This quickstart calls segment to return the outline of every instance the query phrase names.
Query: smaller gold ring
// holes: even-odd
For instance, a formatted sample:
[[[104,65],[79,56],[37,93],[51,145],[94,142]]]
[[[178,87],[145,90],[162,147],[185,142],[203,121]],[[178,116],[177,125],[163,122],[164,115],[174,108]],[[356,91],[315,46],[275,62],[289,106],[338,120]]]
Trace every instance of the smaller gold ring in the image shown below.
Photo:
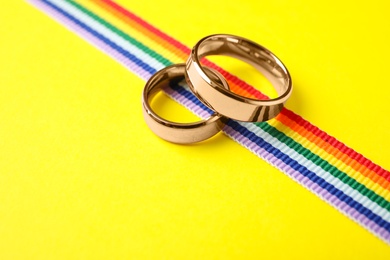
[[[150,129],[159,137],[170,142],[182,144],[188,144],[203,141],[217,134],[223,127],[225,125],[226,119],[222,116],[214,112],[211,116],[206,119],[191,123],[178,123],[167,120],[161,117],[154,112],[150,105],[150,102],[154,95],[165,87],[171,82],[176,81],[180,81],[180,79],[184,79],[185,68],[185,64],[183,63],[169,66],[155,73],[147,82],[143,91],[143,115],[146,122]],[[210,78],[211,78],[223,86],[228,87],[227,83],[221,74],[214,70],[209,68],[205,68]]]

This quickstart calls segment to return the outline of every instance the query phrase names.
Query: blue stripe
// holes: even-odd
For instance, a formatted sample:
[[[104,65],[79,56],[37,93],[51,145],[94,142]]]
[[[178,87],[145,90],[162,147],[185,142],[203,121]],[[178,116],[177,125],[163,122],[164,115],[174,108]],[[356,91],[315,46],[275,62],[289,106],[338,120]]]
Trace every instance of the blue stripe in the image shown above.
[[[316,174],[300,164],[295,160],[291,158],[278,149],[274,147],[263,139],[240,124],[233,120],[228,120],[227,125],[264,149],[269,153],[273,155],[298,172],[320,186],[322,188],[326,190],[331,194],[337,197],[344,202],[368,218],[376,223],[376,224],[390,232],[390,223],[385,220],[381,217],[370,210],[364,207],[361,203],[357,202],[351,197],[346,194],[342,191],[338,189],[333,185],[329,183],[324,179],[316,175]]]
[[[329,183],[324,179],[297,162],[297,161],[291,158],[278,149],[273,146],[260,137],[235,121],[230,119],[227,124],[230,127],[253,142],[258,146],[264,149],[269,153],[281,160],[292,168],[311,180],[322,188],[326,190],[331,194],[337,197],[348,205],[367,217],[369,219],[373,221],[383,228],[390,232],[390,223],[388,222],[378,215],[374,213],[369,209],[365,208],[361,203],[355,201],[354,199],[335,187],[335,186]],[[188,91],[179,85],[177,84],[170,84],[170,87],[179,94],[190,100],[198,106],[207,111],[213,112],[201,102],[193,93]]]
[[[152,75],[157,72],[157,70],[150,66],[134,55],[129,52],[108,39],[79,20],[70,14],[60,8],[54,4],[46,0],[42,0],[43,3],[54,9],[79,26],[106,44],[117,51],[128,59],[132,61],[140,67],[151,74]]]
[[[381,217],[365,207],[360,203],[355,201],[354,199],[335,187],[335,186],[329,183],[324,179],[297,162],[297,161],[291,158],[278,149],[274,147],[269,143],[232,119],[229,119],[227,125],[259,146],[275,156],[277,158],[281,160],[292,168],[311,180],[313,182],[317,184],[322,188],[326,190],[331,194],[338,197],[342,201],[359,212],[385,229],[390,232],[390,223],[385,220]],[[204,105],[193,93],[186,90],[177,84],[171,84],[170,87],[176,92],[190,100],[197,105],[208,112],[212,113],[214,112]]]
[[[169,85],[171,89],[183,96],[187,99],[191,101],[201,108],[201,109],[205,111],[210,115],[214,114],[214,111],[209,108],[204,104],[191,92],[187,90],[183,87],[178,84],[179,83],[171,82]]]
[[[269,153],[273,154],[277,158],[281,160],[292,168],[311,180],[313,182],[317,184],[322,188],[326,190],[331,194],[338,197],[341,200],[356,210],[388,231],[390,231],[390,223],[385,220],[381,217],[365,207],[360,203],[355,201],[354,199],[335,187],[335,186],[329,183],[324,179],[297,162],[297,161],[291,158],[278,149],[274,147],[269,143],[232,119],[229,119],[227,125],[253,142],[258,146],[264,149]],[[171,84],[170,87],[176,92],[190,100],[203,109],[212,113],[212,111],[201,102],[193,93],[186,90],[177,84]]]
[[[281,160],[292,168],[299,172],[304,176],[308,178],[322,188],[326,190],[331,194],[337,197],[348,205],[356,210],[360,213],[376,223],[376,224],[390,232],[390,223],[368,209],[364,207],[361,203],[357,202],[351,197],[346,194],[314,173],[291,158],[278,149],[274,147],[263,139],[236,122],[230,119],[227,124],[236,131],[258,145],[277,158]],[[152,74],[156,73],[156,69],[153,68],[139,59],[134,55],[119,46],[77,19],[68,13],[46,0],[41,0],[47,5],[54,9],[100,40],[114,49],[146,71]],[[177,86],[171,86],[174,91],[185,97],[198,106],[209,113],[214,113],[193,95],[193,94],[182,87],[175,85]]]

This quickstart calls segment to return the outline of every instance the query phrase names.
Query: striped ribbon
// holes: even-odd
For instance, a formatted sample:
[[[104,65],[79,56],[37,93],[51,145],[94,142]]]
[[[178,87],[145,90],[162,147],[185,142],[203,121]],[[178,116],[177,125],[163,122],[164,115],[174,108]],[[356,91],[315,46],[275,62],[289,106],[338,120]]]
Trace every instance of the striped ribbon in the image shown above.
[[[229,120],[223,131],[228,136],[293,179],[350,218],[386,242],[390,244],[390,173],[302,118],[286,108],[274,119],[260,123],[245,123]],[[95,0],[85,1],[81,4],[70,0],[28,0],[34,5],[122,64],[136,75],[145,80],[159,70],[169,65],[185,61],[190,53],[190,49],[111,0]],[[201,103],[189,90],[185,84],[171,86],[167,91],[168,95],[204,119],[211,111]],[[241,95],[254,98],[267,98],[263,94],[238,78],[230,74],[209,61],[205,61],[205,65],[215,68],[227,79],[233,91]]]

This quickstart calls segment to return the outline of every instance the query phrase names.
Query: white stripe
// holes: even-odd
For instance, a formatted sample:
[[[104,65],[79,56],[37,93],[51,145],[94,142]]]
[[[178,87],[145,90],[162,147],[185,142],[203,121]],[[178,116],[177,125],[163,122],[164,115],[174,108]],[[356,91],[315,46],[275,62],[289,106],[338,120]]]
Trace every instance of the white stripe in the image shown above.
[[[360,203],[365,207],[369,209],[376,214],[382,217],[383,219],[388,221],[390,218],[390,212],[375,202],[371,200],[367,197],[343,182],[311,161],[288,146],[259,127],[252,123],[248,123],[236,122],[251,131],[257,136],[265,140],[265,141],[281,151],[315,174],[345,193],[356,201]]]
[[[359,192],[332,175],[330,172],[326,171],[317,165],[282,142],[254,124],[251,123],[236,122],[255,134],[257,136],[263,139],[274,147],[278,149],[288,156],[296,161],[301,165],[306,167],[310,171],[314,173],[318,176],[322,178],[327,182],[343,192],[373,212],[387,221],[390,216],[390,212],[378,204]],[[268,158],[262,158],[264,159],[272,164]],[[280,168],[274,165],[279,169],[285,173],[284,169]],[[255,149],[251,147],[247,147],[252,151]],[[184,99],[188,99],[183,96],[180,96]],[[178,102],[184,104],[182,100]],[[193,107],[187,107],[193,110]],[[234,138],[234,139],[239,142],[241,141]]]
[[[370,200],[368,197],[362,194],[341,181],[297,152],[275,138],[260,128],[251,123],[244,123],[238,122],[238,123],[266,141],[289,156],[303,166],[339,189],[359,203],[384,219],[390,219],[390,212],[375,202]],[[69,4],[60,0],[48,0],[63,9],[96,31],[112,41],[119,46],[131,53],[150,66],[157,70],[159,70],[165,67],[165,65],[161,63],[143,51],[128,42],[118,35],[114,33],[88,16]]]
[[[278,149],[288,156],[296,161],[301,165],[306,167],[310,171],[314,173],[318,176],[324,179],[327,183],[334,185],[338,189],[342,191],[349,196],[379,216],[381,216],[384,220],[388,220],[390,216],[390,212],[358,191],[354,189],[337,178],[317,165],[282,142],[254,124],[250,123],[236,122],[255,134],[257,136],[263,139],[274,147]],[[247,148],[254,152],[255,148],[249,147]],[[275,165],[281,171],[285,172],[285,170]],[[264,159],[272,164],[268,158],[262,158]],[[188,99],[183,96],[180,96],[184,99]],[[194,107],[187,107],[192,110]],[[234,138],[236,141],[241,142],[235,138]],[[180,103],[184,103],[181,100]],[[259,146],[256,144],[257,148]]]
[[[116,44],[133,55],[158,71],[166,66],[145,52],[141,50],[137,47],[130,43],[120,36],[82,12],[70,4],[62,0],[47,0],[55,5],[59,7],[70,14],[75,17],[83,23],[92,28],[97,32]]]

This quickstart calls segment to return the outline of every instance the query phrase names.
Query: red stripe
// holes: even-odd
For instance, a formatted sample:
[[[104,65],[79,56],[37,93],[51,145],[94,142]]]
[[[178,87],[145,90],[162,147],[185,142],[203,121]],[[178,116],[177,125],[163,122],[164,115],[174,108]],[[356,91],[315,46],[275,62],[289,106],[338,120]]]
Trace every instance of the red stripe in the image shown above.
[[[371,161],[331,136],[293,112],[285,108],[281,113],[309,131],[314,135],[329,143],[333,147],[343,153],[356,162],[364,166],[386,179],[390,181],[390,172],[377,165]],[[145,21],[141,18],[137,16],[111,0],[102,0],[98,1],[94,1],[99,5],[104,4],[114,10],[121,15],[126,17],[137,23],[154,34],[155,35],[175,48],[181,51],[187,55],[189,55],[191,51],[189,48]],[[249,93],[260,99],[267,99],[267,97],[259,92],[259,91],[235,76],[225,71],[209,61],[206,61],[205,65],[215,68],[230,81],[236,84],[247,91]]]
[[[390,182],[390,172],[386,170],[381,167],[357,152],[336,139],[336,138],[329,135],[301,117],[290,110],[284,108],[282,111],[283,114],[295,122],[299,125],[303,127],[314,135],[320,138],[324,141],[328,143],[336,149],[345,154],[357,163],[363,165],[380,176],[381,176]]]
[[[191,49],[186,46],[158,29],[145,21],[141,18],[137,16],[121,6],[111,0],[101,0],[99,4],[103,3],[122,15],[132,20],[151,32],[163,40],[169,43],[175,49],[179,49],[188,56],[191,52]],[[217,70],[227,79],[235,84],[252,95],[256,98],[264,100],[269,98],[263,94],[252,86],[226,71],[221,68],[215,64],[209,61],[205,60],[204,64]]]

